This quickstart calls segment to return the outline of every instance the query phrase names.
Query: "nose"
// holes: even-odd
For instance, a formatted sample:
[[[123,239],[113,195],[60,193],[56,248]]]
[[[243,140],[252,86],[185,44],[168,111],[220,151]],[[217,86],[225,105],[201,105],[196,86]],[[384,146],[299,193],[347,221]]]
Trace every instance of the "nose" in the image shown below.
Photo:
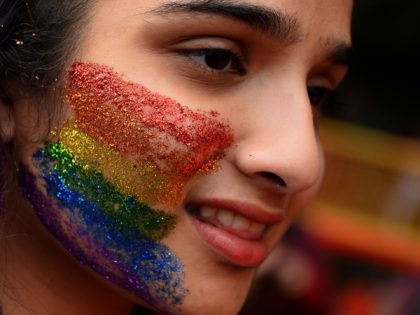
[[[307,190],[319,182],[323,172],[323,156],[319,143],[317,131],[315,127],[312,110],[305,85],[293,88],[289,85],[283,89],[273,89],[259,93],[257,97],[253,97],[254,103],[245,106],[242,112],[241,123],[237,131],[237,144],[234,157],[236,166],[241,173],[254,180],[279,188],[285,193],[289,194]]]

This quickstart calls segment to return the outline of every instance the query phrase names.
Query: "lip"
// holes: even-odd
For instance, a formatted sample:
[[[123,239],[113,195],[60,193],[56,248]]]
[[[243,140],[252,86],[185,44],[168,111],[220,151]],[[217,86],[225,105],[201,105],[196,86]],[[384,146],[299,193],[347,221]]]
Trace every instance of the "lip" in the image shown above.
[[[217,252],[234,264],[245,267],[255,267],[261,264],[268,255],[268,248],[263,238],[255,240],[248,239],[231,233],[227,230],[201,221],[194,215],[189,215],[193,223],[201,238]],[[281,222],[284,218],[283,213],[271,213],[251,204],[231,200],[219,199],[201,199],[190,203],[199,207],[206,206],[220,209],[224,209],[241,215],[253,221],[264,224],[268,226]]]

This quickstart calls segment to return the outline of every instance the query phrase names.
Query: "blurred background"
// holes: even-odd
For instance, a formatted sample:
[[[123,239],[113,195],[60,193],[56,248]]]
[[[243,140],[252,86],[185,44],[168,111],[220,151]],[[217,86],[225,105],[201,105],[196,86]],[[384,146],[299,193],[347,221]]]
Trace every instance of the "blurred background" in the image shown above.
[[[355,0],[353,23],[353,38],[355,54],[352,67],[347,78],[340,87],[334,97],[324,106],[324,118],[321,124],[321,137],[324,144],[327,166],[324,183],[318,196],[296,224],[289,231],[265,264],[261,268],[241,315],[420,315],[420,23],[420,1],[370,0]]]

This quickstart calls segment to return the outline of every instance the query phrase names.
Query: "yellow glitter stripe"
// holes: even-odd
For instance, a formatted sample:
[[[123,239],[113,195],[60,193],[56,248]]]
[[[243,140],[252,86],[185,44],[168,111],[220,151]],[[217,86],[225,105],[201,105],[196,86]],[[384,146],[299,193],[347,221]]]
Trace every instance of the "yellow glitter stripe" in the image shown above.
[[[179,196],[176,196],[172,193],[167,195],[170,185],[170,179],[160,174],[156,166],[152,163],[136,164],[112,149],[96,141],[69,122],[59,132],[60,143],[73,154],[79,164],[88,169],[95,170],[102,173],[106,179],[110,181],[121,193],[136,196],[140,202],[146,203],[150,205],[155,205],[164,201],[165,204],[175,203]],[[169,198],[173,202],[168,202]]]

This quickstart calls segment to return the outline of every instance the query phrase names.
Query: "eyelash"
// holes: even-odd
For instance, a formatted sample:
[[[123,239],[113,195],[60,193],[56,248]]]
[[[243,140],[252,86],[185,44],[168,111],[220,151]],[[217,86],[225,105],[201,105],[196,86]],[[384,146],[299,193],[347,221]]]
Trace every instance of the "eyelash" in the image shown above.
[[[243,76],[247,74],[246,65],[246,61],[244,56],[240,53],[232,51],[228,49],[214,48],[204,48],[200,49],[185,49],[176,51],[177,54],[185,57],[189,58],[192,63],[194,63],[194,66],[199,66],[202,73],[206,75],[212,75],[221,77],[232,76],[236,75],[239,76]],[[220,57],[228,57],[230,58],[226,66],[229,66],[229,69],[225,69],[226,67],[222,69],[216,69],[215,67],[211,67],[208,63],[209,62],[208,58],[215,57],[218,53]]]
[[[177,54],[188,58],[195,68],[198,65],[200,69],[200,73],[207,76],[211,76],[211,80],[216,80],[232,79],[232,76],[243,76],[247,74],[246,63],[245,57],[240,53],[234,52],[228,49],[214,48],[201,48],[199,49],[184,49],[175,51]],[[307,89],[308,96],[312,106],[318,110],[322,110],[323,105],[327,99],[331,96],[333,90],[322,86],[309,86]],[[228,54],[231,59],[228,64],[228,65],[236,67],[236,69],[218,70],[206,65],[207,60],[205,58],[212,54]],[[203,60],[199,59],[203,58]]]

